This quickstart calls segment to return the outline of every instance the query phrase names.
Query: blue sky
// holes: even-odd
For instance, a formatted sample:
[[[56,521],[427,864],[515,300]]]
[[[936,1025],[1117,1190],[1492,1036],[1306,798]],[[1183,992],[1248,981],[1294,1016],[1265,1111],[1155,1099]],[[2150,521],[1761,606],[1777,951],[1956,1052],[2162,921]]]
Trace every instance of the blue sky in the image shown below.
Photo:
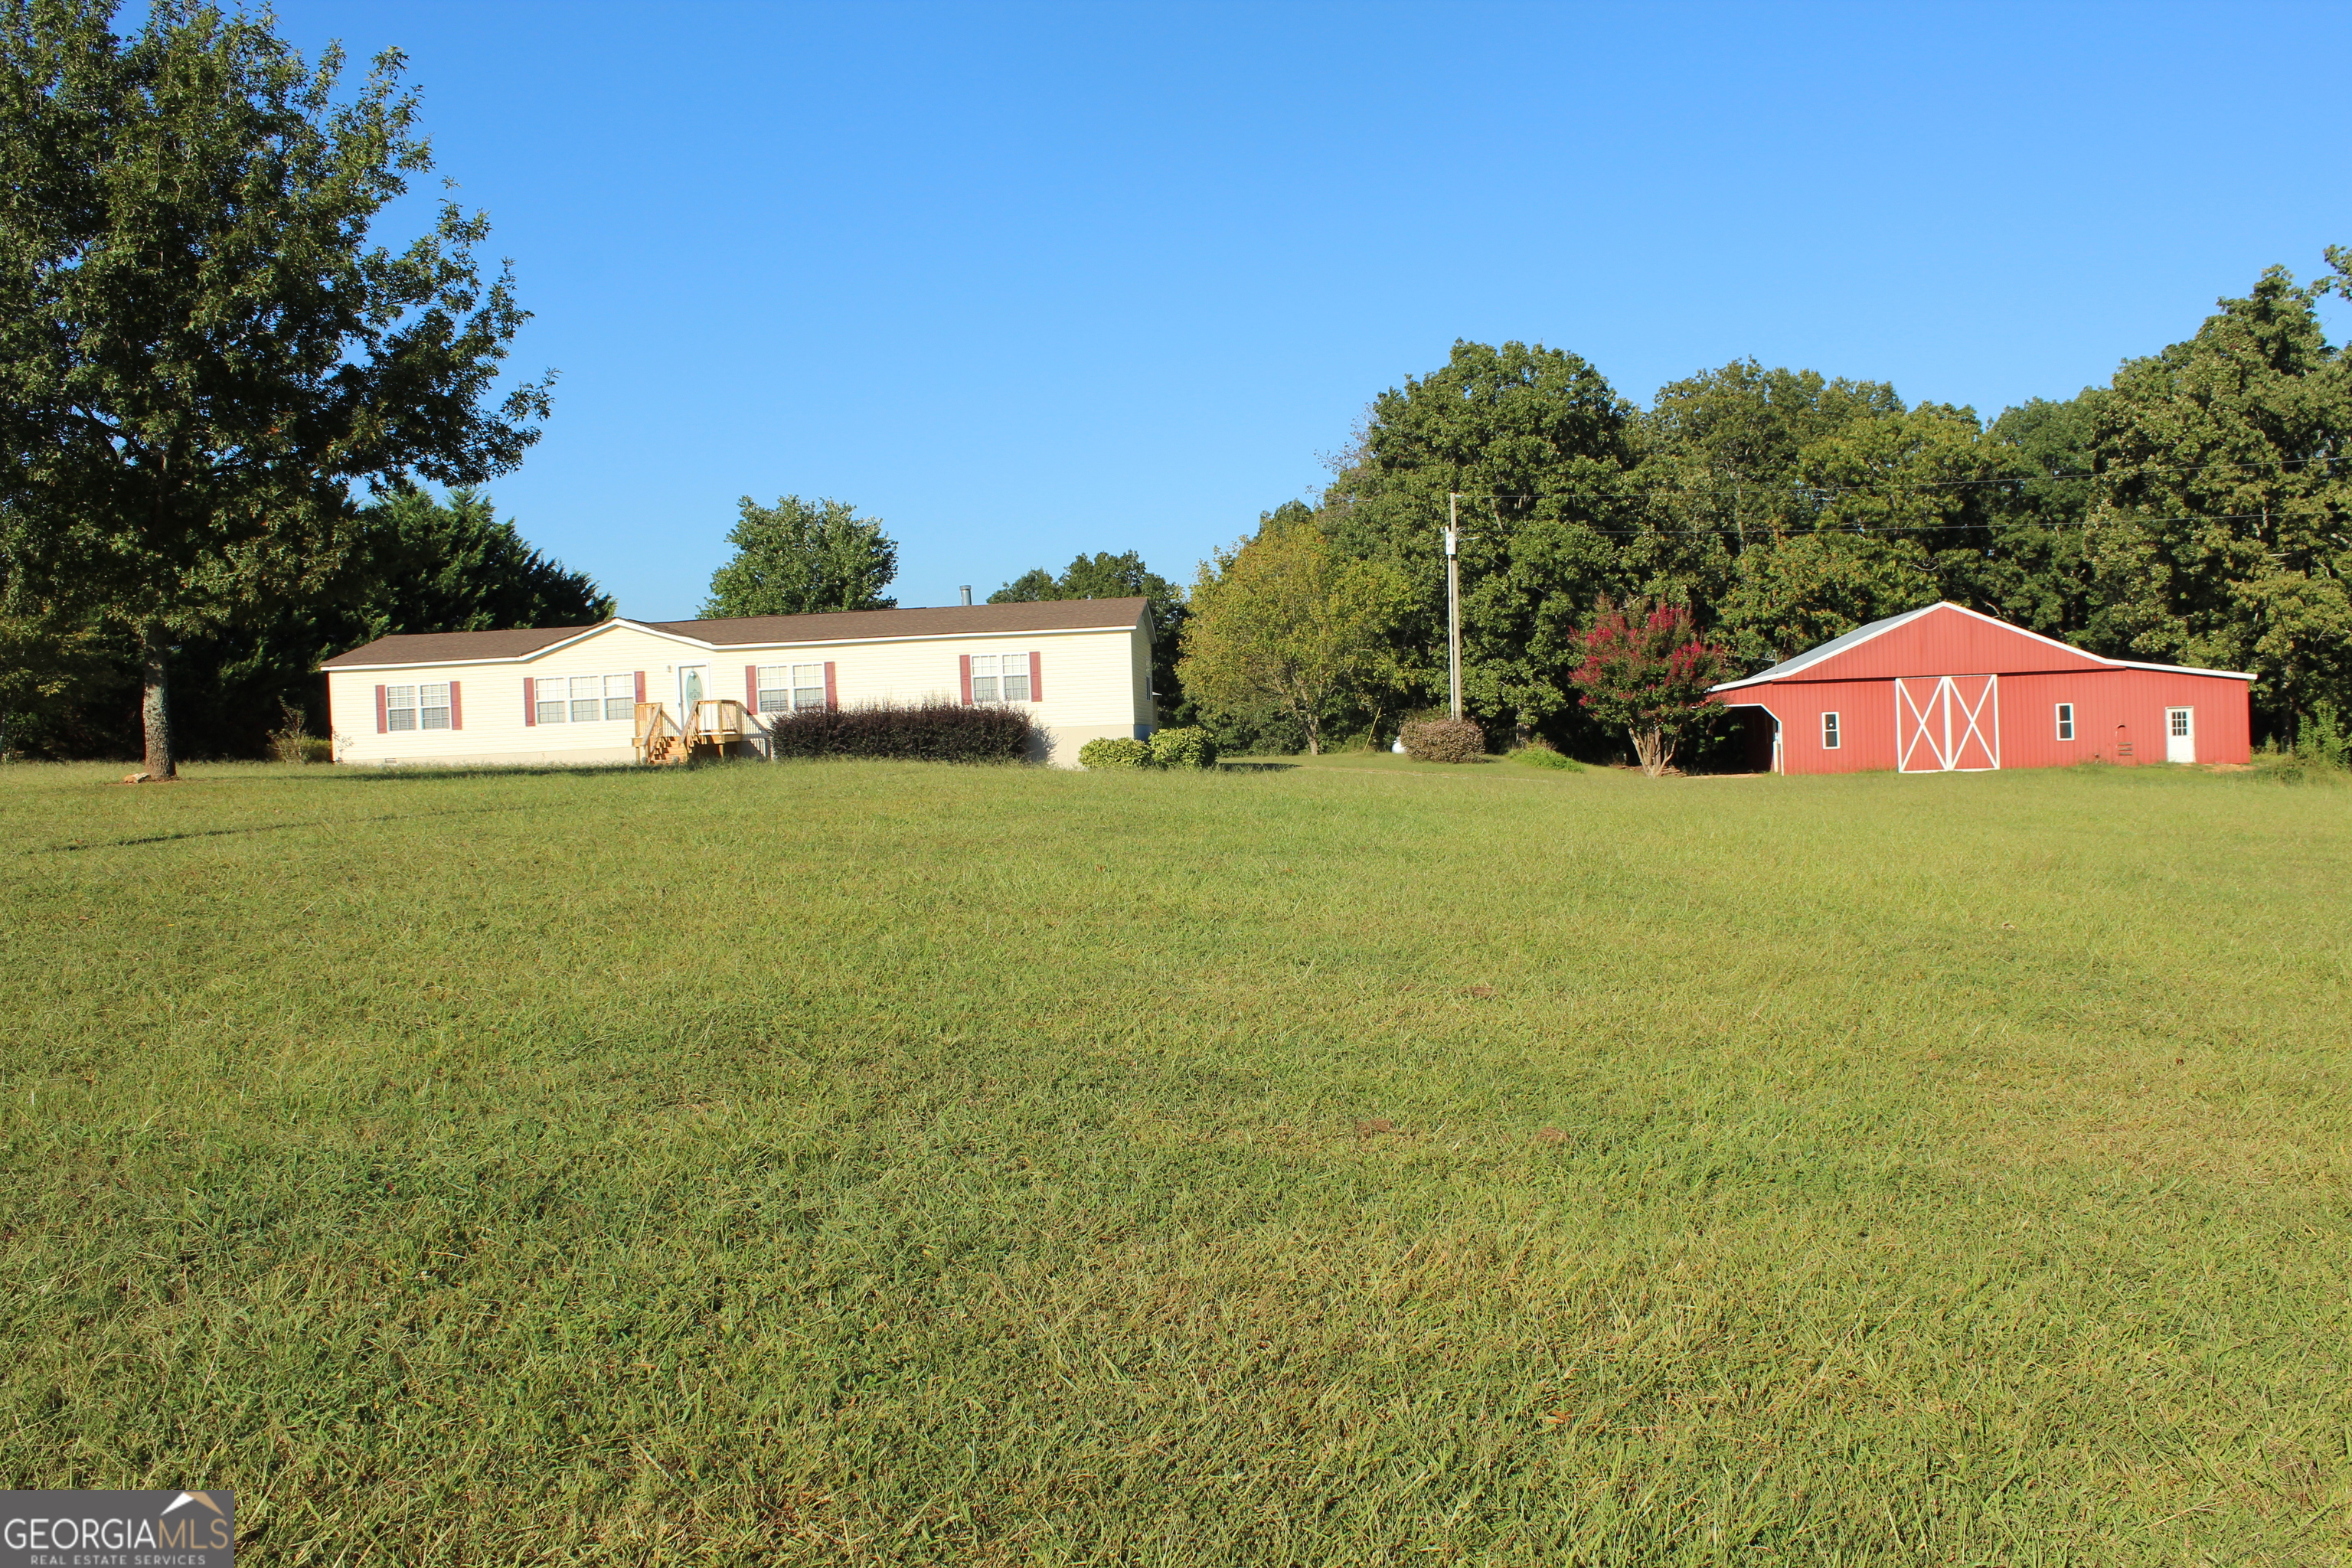
[[[742,496],[833,495],[884,518],[901,547],[900,603],[939,605],[1082,551],[1134,549],[1177,579],[1276,503],[1314,489],[1372,395],[1443,363],[1455,338],[1537,341],[1585,354],[1629,397],[1736,356],[1893,382],[1905,396],[1999,407],[2105,380],[2118,361],[2176,340],[2273,261],[2310,274],[2326,243],[2352,243],[2352,202],[2341,152],[2342,63],[2352,57],[2352,6],[1261,5],[541,5],[280,0],[281,26],[299,45],[405,49],[441,168],[490,219],[533,312],[515,363],[562,373],[545,439],[492,493],[534,544],[596,576],[634,616],[693,615]]]

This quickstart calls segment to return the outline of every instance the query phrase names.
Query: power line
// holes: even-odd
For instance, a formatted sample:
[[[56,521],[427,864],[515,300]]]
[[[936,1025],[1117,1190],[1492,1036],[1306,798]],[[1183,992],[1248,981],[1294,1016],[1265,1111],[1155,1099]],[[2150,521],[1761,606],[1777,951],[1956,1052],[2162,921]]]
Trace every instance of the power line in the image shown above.
[[[1832,522],[1817,526],[1772,531],[1774,537],[1784,539],[1810,534],[1870,533],[1902,534],[1948,531],[2011,533],[2031,529],[2051,530],[2145,523],[2276,521],[2287,521],[2280,512],[2236,514],[2183,514],[2161,517],[2126,517],[2001,522],[1885,524]],[[1562,519],[1570,525],[1592,533],[1628,538],[1649,537],[1721,538],[1730,532],[1727,528],[1709,530],[1606,526]]]
[[[1906,495],[1924,490],[2025,485],[2040,482],[2123,478],[2157,474],[2191,474],[2244,465],[2215,462],[2197,465],[2151,465],[2108,470],[2059,471],[1987,479],[1906,482],[1897,494]],[[1796,494],[1806,500],[1856,495],[1886,498],[1889,493],[1874,486],[1824,485],[1802,481],[1759,481],[1753,487],[1757,496]],[[1610,500],[1629,500],[1705,493],[1709,486],[1658,486],[1639,489],[1581,490],[1565,489],[1547,493],[1566,497],[1600,497]],[[2341,464],[2352,469],[2352,455],[2326,454],[2310,457],[2277,458],[2272,467],[2296,468],[2313,464]],[[1486,492],[1487,500],[1530,503],[1540,498],[1529,492]],[[1717,479],[1715,489],[1740,482]]]

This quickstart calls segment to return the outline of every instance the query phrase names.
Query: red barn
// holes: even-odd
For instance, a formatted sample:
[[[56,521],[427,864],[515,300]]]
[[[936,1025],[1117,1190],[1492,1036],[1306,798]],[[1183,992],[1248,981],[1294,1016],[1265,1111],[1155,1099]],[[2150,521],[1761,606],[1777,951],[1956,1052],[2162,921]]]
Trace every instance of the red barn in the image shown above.
[[[1871,623],[1749,677],[1712,688],[1712,700],[1745,712],[1753,766],[1795,774],[1891,770],[1911,773],[2054,766],[2084,762],[2246,763],[2250,753],[2249,674],[2104,658],[1948,602]]]

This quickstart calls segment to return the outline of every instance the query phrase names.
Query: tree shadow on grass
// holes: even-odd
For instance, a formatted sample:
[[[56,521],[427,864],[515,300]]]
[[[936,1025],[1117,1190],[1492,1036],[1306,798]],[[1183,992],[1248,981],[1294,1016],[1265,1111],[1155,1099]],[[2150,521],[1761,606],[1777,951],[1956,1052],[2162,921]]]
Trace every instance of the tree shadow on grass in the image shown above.
[[[372,816],[325,821],[255,824],[242,826],[155,834],[119,838],[67,841],[61,844],[35,847],[20,851],[25,855],[76,853],[104,848],[147,846],[220,837],[236,837],[314,828],[344,828],[357,824],[413,821],[418,818],[509,812],[534,809],[532,803],[383,814]]]

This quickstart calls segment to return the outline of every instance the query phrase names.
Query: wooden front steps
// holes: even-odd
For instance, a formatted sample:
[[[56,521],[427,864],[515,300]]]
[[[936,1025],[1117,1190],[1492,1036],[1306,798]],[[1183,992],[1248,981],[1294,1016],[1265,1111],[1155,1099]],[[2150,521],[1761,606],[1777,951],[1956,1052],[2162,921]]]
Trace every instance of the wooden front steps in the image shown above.
[[[635,709],[634,744],[643,765],[667,765],[687,763],[699,751],[714,758],[730,755],[750,731],[744,703],[732,699],[705,699],[694,704],[682,731],[671,718],[664,703],[638,702]]]

